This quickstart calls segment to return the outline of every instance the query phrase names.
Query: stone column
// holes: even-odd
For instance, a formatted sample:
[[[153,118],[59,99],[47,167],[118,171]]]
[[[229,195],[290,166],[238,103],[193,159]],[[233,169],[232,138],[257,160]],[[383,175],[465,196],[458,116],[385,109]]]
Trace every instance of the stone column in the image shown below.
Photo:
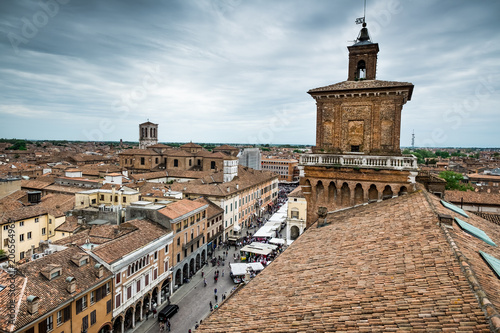
[[[136,310],[134,306],[132,313],[132,328],[135,328],[135,314]]]
[[[141,303],[140,310],[140,314],[139,321],[142,321],[143,319],[143,309],[144,305],[145,304]]]
[[[122,318],[121,321],[121,333],[124,333],[124,318]]]
[[[161,291],[160,287],[159,287],[157,295],[157,306],[158,308],[161,303]]]

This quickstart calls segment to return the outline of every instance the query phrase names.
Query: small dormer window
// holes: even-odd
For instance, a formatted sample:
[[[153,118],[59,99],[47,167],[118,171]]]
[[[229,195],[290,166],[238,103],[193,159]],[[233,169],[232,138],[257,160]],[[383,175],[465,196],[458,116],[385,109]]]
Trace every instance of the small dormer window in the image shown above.
[[[79,266],[83,266],[87,264],[88,262],[88,258],[83,258],[85,259],[80,260]]]
[[[50,276],[50,278],[51,280],[59,276],[60,276],[61,271],[59,270],[52,272]]]

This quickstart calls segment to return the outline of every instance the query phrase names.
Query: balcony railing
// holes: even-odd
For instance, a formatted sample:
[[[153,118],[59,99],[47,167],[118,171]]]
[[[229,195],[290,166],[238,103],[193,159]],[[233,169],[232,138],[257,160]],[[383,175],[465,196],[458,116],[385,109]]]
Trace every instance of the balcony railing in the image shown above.
[[[182,249],[185,250],[190,247],[190,246],[194,244],[203,237],[203,234],[202,234],[198,235],[199,236],[193,238],[192,240],[187,243],[182,245]]]
[[[417,159],[414,155],[394,156],[382,156],[360,155],[348,155],[326,154],[305,154],[300,156],[300,165],[305,166],[327,166],[350,167],[354,167],[376,169],[408,170],[417,170]]]

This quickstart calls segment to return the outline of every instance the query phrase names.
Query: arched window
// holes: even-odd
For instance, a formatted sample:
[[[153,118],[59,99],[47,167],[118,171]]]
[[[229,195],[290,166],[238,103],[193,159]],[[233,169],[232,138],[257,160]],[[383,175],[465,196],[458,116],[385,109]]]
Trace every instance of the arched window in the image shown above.
[[[366,64],[364,60],[360,60],[357,65],[356,74],[356,78],[359,79],[365,79],[366,77]]]

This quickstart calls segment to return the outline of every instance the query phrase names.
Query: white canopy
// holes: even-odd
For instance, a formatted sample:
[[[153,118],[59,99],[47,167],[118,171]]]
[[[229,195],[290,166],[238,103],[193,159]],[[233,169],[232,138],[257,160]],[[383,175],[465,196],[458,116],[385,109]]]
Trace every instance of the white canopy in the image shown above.
[[[247,267],[249,267],[254,271],[260,271],[264,269],[264,266],[259,262],[255,262],[253,263],[230,263],[230,265],[231,273],[235,276],[241,276],[245,275],[247,271]]]
[[[254,242],[240,249],[240,251],[253,253],[263,255],[269,255],[272,251],[276,249],[277,247],[276,245],[260,243],[258,242]]]
[[[282,245],[286,242],[285,241],[284,239],[276,238],[271,238],[269,241],[269,243],[278,244]]]

